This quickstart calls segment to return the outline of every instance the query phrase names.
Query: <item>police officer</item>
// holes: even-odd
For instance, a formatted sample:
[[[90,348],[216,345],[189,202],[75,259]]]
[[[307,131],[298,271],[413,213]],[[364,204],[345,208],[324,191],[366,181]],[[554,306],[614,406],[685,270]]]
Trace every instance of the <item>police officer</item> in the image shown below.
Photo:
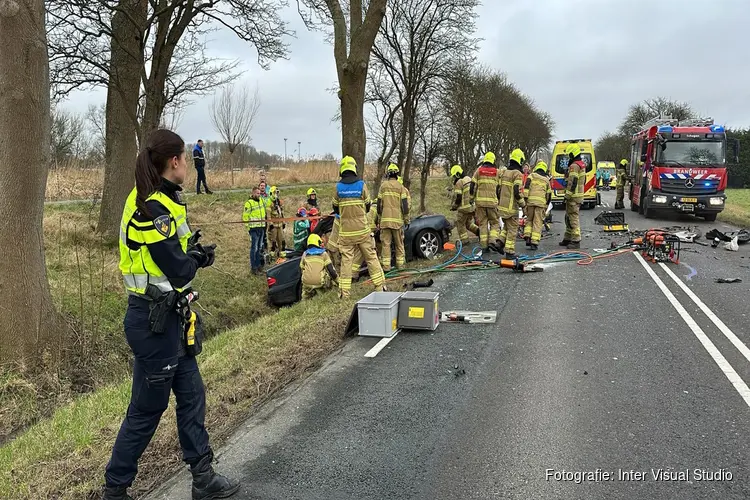
[[[178,433],[184,461],[191,466],[193,499],[225,498],[235,493],[240,487],[239,483],[214,472],[212,466],[213,454],[204,422],[205,412],[205,391],[193,350],[185,342],[185,325],[175,303],[187,293],[198,268],[212,266],[215,245],[203,246],[197,242],[200,233],[192,234],[187,222],[186,205],[181,201],[180,194],[187,167],[183,140],[176,133],[166,130],[157,130],[151,135],[136,161],[135,187],[128,197],[122,215],[119,265],[129,297],[124,323],[125,335],[134,355],[132,394],[126,417],[117,436],[105,474],[105,500],[124,500],[132,498],[126,492],[137,474],[137,463],[150,441],[169,402],[170,392],[175,393]]]
[[[354,262],[355,248],[359,248],[367,264],[371,280],[378,291],[384,291],[384,275],[374,247],[367,216],[371,206],[371,202],[368,190],[363,180],[358,176],[355,158],[346,155],[340,162],[340,180],[336,186],[332,203],[334,212],[340,215],[340,223],[338,241],[338,248],[342,258],[339,282],[341,297],[349,297],[352,283],[352,267]]]
[[[498,201],[500,189],[499,173],[495,165],[496,157],[493,152],[487,152],[484,156],[479,167],[475,172],[470,187],[470,192],[476,207],[475,211],[480,233],[480,244],[483,250],[488,250],[490,245],[494,245],[499,242],[499,230]]]
[[[377,201],[377,225],[380,231],[380,240],[382,244],[381,261],[382,268],[386,272],[391,271],[391,243],[395,248],[396,267],[400,269],[405,265],[405,255],[404,240],[402,235],[404,226],[409,224],[409,205],[407,192],[403,185],[398,182],[399,168],[395,163],[389,163],[386,172],[387,179],[380,185]]]
[[[628,162],[626,159],[622,159],[616,169],[616,200],[614,208],[617,209],[624,209],[624,194],[625,184],[628,179],[628,175],[627,170]]]
[[[580,208],[583,201],[585,192],[586,170],[586,166],[581,157],[581,147],[574,143],[567,146],[565,152],[569,158],[569,167],[567,175],[567,180],[564,198],[566,205],[566,215],[565,217],[566,229],[563,240],[558,245],[565,246],[570,249],[579,249],[581,240],[580,219]]]
[[[463,176],[463,171],[461,165],[453,165],[450,171],[451,179],[454,185],[452,206],[450,211],[457,211],[456,225],[460,241],[465,245],[469,243],[468,231],[478,236],[480,235],[479,228],[474,222],[475,207],[471,199],[470,191],[471,185],[471,178],[467,176]]]
[[[519,224],[518,215],[519,207],[524,208],[526,204],[522,194],[523,178],[522,166],[525,161],[525,156],[521,149],[516,148],[511,153],[507,167],[500,176],[500,190],[498,202],[498,211],[503,223],[503,227],[500,233],[498,247],[499,251],[504,252],[508,258],[515,258],[515,242],[517,237]]]

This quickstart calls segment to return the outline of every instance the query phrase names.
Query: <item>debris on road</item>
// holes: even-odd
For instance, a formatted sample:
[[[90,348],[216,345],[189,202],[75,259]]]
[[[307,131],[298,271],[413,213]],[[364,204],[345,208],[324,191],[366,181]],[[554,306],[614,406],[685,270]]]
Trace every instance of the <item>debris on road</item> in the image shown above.
[[[732,251],[737,251],[739,250],[738,237],[736,236],[734,237],[733,237],[731,241],[724,244],[724,248],[727,250]]]
[[[625,221],[625,216],[623,212],[602,211],[594,220],[595,223],[603,226],[603,231],[608,232],[627,232],[629,228]]]
[[[743,279],[739,278],[719,278],[714,281],[717,283],[741,283]]]
[[[737,238],[737,244],[743,244],[750,242],[750,231],[746,229],[742,229],[738,231],[726,232],[722,232],[715,228],[705,234],[707,239],[719,240],[719,242],[731,242],[735,238]]]
[[[469,311],[458,310],[454,311],[440,312],[440,322],[464,323],[475,324],[491,324],[496,322],[497,318],[497,311],[487,311],[475,312]]]

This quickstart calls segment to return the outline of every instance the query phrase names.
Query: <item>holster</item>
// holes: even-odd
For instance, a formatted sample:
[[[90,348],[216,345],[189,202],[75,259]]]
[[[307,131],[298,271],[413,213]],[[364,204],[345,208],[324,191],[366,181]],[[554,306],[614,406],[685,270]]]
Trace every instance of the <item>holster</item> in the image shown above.
[[[203,329],[201,316],[196,312],[191,310],[189,319],[185,323],[185,335],[184,337],[187,355],[194,357],[202,352]]]
[[[178,293],[173,290],[169,292],[163,292],[153,285],[149,284],[146,289],[146,294],[151,300],[149,303],[149,327],[152,332],[158,334],[164,333],[167,319],[169,314],[175,310],[175,305],[178,298]]]

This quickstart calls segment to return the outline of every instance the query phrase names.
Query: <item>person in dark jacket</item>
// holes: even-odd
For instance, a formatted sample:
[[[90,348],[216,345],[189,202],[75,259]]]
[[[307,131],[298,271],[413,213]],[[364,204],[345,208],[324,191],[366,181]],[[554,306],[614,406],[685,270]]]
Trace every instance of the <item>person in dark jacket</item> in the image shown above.
[[[203,150],[203,142],[200,138],[195,145],[193,151],[193,157],[194,163],[197,173],[197,187],[196,185],[197,194],[201,194],[201,184],[203,184],[206,194],[213,194],[211,190],[208,187],[206,182],[205,167],[205,158]]]

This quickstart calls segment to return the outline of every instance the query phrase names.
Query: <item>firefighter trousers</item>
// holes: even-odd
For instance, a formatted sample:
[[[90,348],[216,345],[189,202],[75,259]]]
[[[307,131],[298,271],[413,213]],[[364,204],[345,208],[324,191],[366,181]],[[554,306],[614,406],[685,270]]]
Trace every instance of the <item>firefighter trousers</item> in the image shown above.
[[[283,225],[272,225],[268,231],[268,239],[270,246],[270,253],[274,254],[277,258],[280,254],[280,252],[284,250],[284,241]]]
[[[400,269],[405,265],[405,252],[404,243],[400,229],[384,228],[381,227],[380,232],[380,238],[382,246],[381,261],[383,271],[387,272],[391,270],[391,245],[393,244],[395,252],[396,267]]]
[[[615,208],[624,208],[624,185],[623,185],[619,183],[616,187],[616,197]]]
[[[319,292],[330,290],[333,286],[333,282],[331,281],[330,276],[326,276],[323,284],[316,286],[312,286],[303,284],[302,291],[302,299],[309,299],[315,296]]]
[[[515,215],[506,218],[502,218],[503,228],[500,234],[500,246],[504,245],[505,253],[515,253],[515,244],[518,232],[519,225],[519,221],[517,213]]]
[[[545,215],[546,215],[546,207],[531,206],[527,206],[526,211],[527,215],[526,220],[526,224],[524,230],[524,236],[530,238],[532,244],[538,244],[541,238]]]
[[[480,236],[479,226],[474,223],[474,212],[463,212],[459,211],[457,214],[456,226],[459,238],[463,244],[469,243],[469,232],[474,234]]]
[[[483,249],[487,249],[490,241],[495,242],[499,237],[498,228],[499,220],[497,207],[478,207],[476,209],[477,222],[479,227],[480,239],[480,244]]]
[[[348,297],[350,293],[352,281],[352,274],[356,250],[358,249],[367,265],[371,280],[376,287],[381,287],[384,282],[384,274],[376,253],[372,238],[369,234],[364,236],[350,239],[339,237],[338,246],[342,259],[341,264],[341,274],[339,278],[339,285],[341,296]]]
[[[564,234],[564,240],[572,242],[581,242],[580,217],[580,211],[581,203],[569,199],[566,203],[566,211],[565,220],[566,230]]]

